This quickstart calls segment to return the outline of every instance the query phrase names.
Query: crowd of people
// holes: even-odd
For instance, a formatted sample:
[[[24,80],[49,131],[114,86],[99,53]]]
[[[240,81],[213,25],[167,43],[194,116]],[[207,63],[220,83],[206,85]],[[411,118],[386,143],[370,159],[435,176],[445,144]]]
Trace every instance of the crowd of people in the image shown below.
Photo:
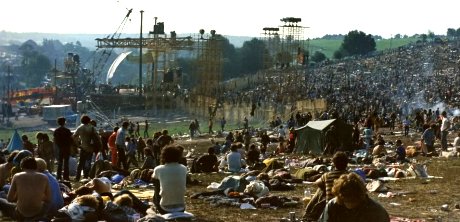
[[[415,44],[394,49],[388,52],[351,60],[343,60],[337,63],[324,62],[304,75],[289,72],[284,80],[278,74],[268,75],[253,83],[253,87],[239,92],[227,90],[224,97],[235,103],[245,102],[257,106],[265,102],[278,102],[303,98],[326,98],[329,109],[321,113],[296,113],[284,121],[277,117],[271,124],[273,134],[269,136],[266,130],[258,131],[250,127],[246,116],[243,129],[229,130],[223,144],[213,141],[206,154],[196,156],[190,164],[183,153],[185,148],[177,144],[166,129],[150,137],[146,120],[144,133],[141,137],[139,122],[134,123],[125,121],[108,132],[97,129],[97,123],[85,114],[80,118],[81,124],[73,133],[66,127],[66,119],[62,117],[57,119],[58,128],[53,131],[52,139],[47,133],[38,133],[36,137],[38,144],[33,144],[26,135],[22,137],[23,149],[11,152],[0,167],[0,209],[4,215],[17,220],[92,221],[113,219],[120,216],[127,221],[133,218],[147,217],[150,210],[158,214],[185,213],[186,184],[194,182],[189,173],[227,172],[236,174],[266,168],[265,159],[295,152],[296,134],[295,127],[301,126],[314,119],[329,119],[338,118],[354,125],[353,146],[345,148],[333,143],[335,134],[332,126],[327,134],[326,155],[332,156],[334,169],[322,175],[315,183],[319,188],[317,192],[318,199],[307,206],[306,215],[321,221],[339,221],[342,217],[354,218],[350,221],[390,221],[385,209],[367,195],[364,182],[361,177],[346,168],[352,154],[348,151],[364,150],[368,153],[360,161],[387,156],[384,138],[379,133],[379,128],[386,123],[393,131],[399,124],[404,130],[404,136],[408,136],[411,131],[421,133],[422,155],[437,155],[433,146],[436,139],[441,140],[441,150],[447,150],[447,133],[457,124],[451,110],[458,104],[459,80],[454,73],[458,71],[459,54],[453,42],[443,44],[435,43]],[[112,185],[121,183],[125,178],[129,178],[131,183],[153,184],[154,194],[152,207],[129,191],[123,189],[113,194]],[[399,139],[394,146],[394,156],[389,157],[393,162],[407,162],[404,144]],[[201,134],[199,121],[195,119],[189,126],[191,138]],[[441,110],[422,109],[439,103],[446,104]],[[225,130],[226,120],[222,117],[219,121],[221,133]],[[214,134],[212,119],[208,123],[208,134]],[[453,143],[460,147],[460,134]],[[269,144],[277,144],[273,152],[269,150]],[[72,181],[83,185],[72,189]],[[256,136],[259,143],[253,143]]]
[[[0,167],[0,185],[3,189],[0,193],[0,208],[3,215],[21,221],[34,221],[38,220],[49,221],[85,221],[106,220],[111,221],[119,217],[127,218],[145,216],[148,204],[140,200],[127,190],[122,190],[113,196],[111,188],[113,179],[126,177],[131,175],[133,170],[139,174],[142,169],[143,178],[146,182],[155,184],[155,211],[161,213],[184,211],[185,207],[184,194],[187,168],[182,153],[184,148],[178,145],[173,145],[173,140],[166,130],[155,133],[154,138],[139,136],[138,130],[130,130],[130,122],[126,121],[122,122],[121,127],[115,127],[111,133],[97,128],[97,123],[88,116],[84,115],[80,118],[81,124],[73,133],[66,127],[66,120],[63,116],[57,119],[58,128],[54,129],[52,141],[47,133],[37,133],[36,137],[39,144],[34,144],[23,134],[22,139],[22,149],[9,153],[5,161]],[[125,214],[111,214],[117,209],[122,209]],[[72,184],[84,184],[71,190]],[[184,175],[183,181],[178,181],[179,175]],[[183,183],[182,193],[177,191]],[[57,161],[57,168],[53,165]]]

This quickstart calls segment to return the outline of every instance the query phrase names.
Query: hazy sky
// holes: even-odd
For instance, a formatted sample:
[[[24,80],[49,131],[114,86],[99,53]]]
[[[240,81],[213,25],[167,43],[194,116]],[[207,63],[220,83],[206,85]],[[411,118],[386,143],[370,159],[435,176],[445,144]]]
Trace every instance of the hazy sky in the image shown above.
[[[371,0],[281,0],[277,1],[269,0],[186,0],[71,0],[2,0],[0,16],[0,30],[16,32],[69,33],[84,33],[103,34],[111,34],[115,32],[125,17],[129,8],[134,10],[121,33],[139,33],[140,27],[140,10],[144,10],[143,23],[144,33],[153,30],[154,17],[158,17],[157,22],[165,22],[165,32],[174,31],[185,34],[197,33],[200,28],[208,32],[213,29],[218,33],[224,35],[262,37],[263,27],[276,27],[284,24],[279,20],[284,17],[297,17],[302,19],[300,25],[308,27],[305,31],[305,38],[311,38],[320,37],[326,34],[346,34],[352,30],[362,31],[367,34],[378,35],[388,38],[396,34],[409,35],[425,33],[429,30],[437,34],[446,34],[447,28],[460,28],[460,14],[458,10],[460,3],[455,0],[439,0],[435,1],[419,0],[383,0],[379,1]]]

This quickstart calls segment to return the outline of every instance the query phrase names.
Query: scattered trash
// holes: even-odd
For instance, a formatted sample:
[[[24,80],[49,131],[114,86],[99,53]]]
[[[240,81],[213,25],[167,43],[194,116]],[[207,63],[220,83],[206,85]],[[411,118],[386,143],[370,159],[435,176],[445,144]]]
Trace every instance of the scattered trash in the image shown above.
[[[449,209],[449,208],[448,204],[444,204],[441,206],[441,210],[446,211],[450,210]]]
[[[396,196],[397,194],[390,192],[386,192],[388,193],[381,193],[377,196],[379,197],[390,198]]]
[[[240,205],[240,209],[255,209],[257,208],[252,205],[248,203],[243,203]]]

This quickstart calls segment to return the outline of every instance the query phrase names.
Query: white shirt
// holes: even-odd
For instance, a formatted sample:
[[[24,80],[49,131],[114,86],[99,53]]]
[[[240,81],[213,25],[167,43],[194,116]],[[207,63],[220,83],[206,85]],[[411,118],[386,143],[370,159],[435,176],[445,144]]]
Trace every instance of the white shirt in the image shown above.
[[[441,131],[444,131],[449,129],[450,127],[450,123],[447,117],[442,117]]]
[[[152,177],[160,181],[160,195],[161,197],[160,204],[163,209],[167,211],[174,208],[181,207],[185,208],[186,177],[187,173],[187,169],[184,165],[177,163],[169,163],[157,166],[154,170]]]
[[[456,137],[454,140],[453,146],[455,147],[459,147],[460,145],[460,137]]]
[[[242,161],[241,154],[238,152],[230,152],[227,156],[228,170],[231,172],[240,172],[242,165],[241,159]]]

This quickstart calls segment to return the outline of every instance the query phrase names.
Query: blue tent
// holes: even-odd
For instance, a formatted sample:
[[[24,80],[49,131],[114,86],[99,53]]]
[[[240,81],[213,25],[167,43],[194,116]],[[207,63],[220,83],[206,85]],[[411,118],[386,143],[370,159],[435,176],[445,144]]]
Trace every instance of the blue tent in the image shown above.
[[[21,137],[17,131],[16,129],[7,147],[8,152],[10,152],[10,153],[15,150],[21,150],[23,149],[23,145]]]

